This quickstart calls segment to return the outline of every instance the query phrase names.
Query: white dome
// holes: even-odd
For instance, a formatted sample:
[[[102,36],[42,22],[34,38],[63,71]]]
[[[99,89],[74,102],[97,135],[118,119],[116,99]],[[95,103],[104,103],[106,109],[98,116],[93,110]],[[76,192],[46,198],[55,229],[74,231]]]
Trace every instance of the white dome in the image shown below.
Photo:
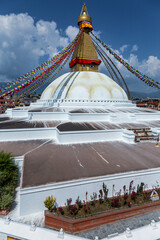
[[[41,96],[41,100],[54,99],[86,99],[90,100],[94,99],[109,100],[128,100],[128,98],[125,92],[119,85],[106,75],[102,73],[96,72],[91,72],[83,71],[81,72],[72,72],[64,74],[58,78],[53,81],[43,92]]]

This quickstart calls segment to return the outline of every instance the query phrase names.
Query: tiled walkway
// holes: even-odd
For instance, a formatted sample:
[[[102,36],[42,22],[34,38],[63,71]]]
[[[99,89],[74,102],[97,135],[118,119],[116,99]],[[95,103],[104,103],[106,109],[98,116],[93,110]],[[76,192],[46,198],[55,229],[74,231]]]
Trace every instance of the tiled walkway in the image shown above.
[[[151,220],[160,221],[160,210],[157,210],[155,211],[141,215],[123,220],[116,221],[99,227],[94,228],[94,229],[79,233],[78,236],[84,237],[90,239],[94,239],[96,235],[97,236],[101,239],[108,237],[108,235],[118,232],[119,233],[125,232],[126,228],[130,228],[131,230],[137,228],[150,224]]]

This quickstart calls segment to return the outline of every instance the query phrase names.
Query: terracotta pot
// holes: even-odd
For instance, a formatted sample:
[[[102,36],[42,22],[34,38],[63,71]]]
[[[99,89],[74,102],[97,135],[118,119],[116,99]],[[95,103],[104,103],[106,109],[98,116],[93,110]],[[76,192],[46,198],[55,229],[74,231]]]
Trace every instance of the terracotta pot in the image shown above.
[[[9,212],[10,211],[10,207],[9,207],[6,209],[0,210],[0,215],[6,216]]]

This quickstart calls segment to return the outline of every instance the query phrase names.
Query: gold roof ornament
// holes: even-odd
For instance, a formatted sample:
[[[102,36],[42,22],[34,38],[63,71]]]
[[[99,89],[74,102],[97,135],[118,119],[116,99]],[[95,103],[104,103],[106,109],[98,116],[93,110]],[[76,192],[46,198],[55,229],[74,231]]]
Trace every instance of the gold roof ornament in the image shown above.
[[[72,58],[69,64],[70,67],[72,72],[81,71],[87,71],[98,72],[98,67],[101,62],[98,58],[96,50],[89,33],[93,30],[93,28],[91,24],[92,23],[91,18],[88,14],[87,8],[85,4],[85,2],[82,8],[81,13],[78,19],[78,21],[79,29],[83,29],[83,32],[80,40],[73,53]]]
[[[93,30],[91,17],[88,15],[88,13],[87,8],[85,2],[84,4],[81,11],[79,18],[78,16],[78,20],[77,22],[80,29],[84,28],[88,28],[91,32]]]

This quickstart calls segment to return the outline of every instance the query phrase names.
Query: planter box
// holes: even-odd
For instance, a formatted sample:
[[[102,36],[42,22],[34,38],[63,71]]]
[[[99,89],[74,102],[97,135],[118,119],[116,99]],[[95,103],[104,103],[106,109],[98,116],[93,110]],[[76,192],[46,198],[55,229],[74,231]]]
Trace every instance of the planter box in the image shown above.
[[[52,228],[57,229],[63,228],[66,232],[72,233],[76,233],[78,232],[87,230],[98,226],[112,222],[117,220],[124,219],[137,215],[143,214],[154,210],[160,209],[160,201],[156,201],[158,202],[147,203],[149,204],[144,204],[140,206],[137,206],[125,209],[118,209],[108,212],[89,217],[76,219],[72,219],[65,217],[61,216],[57,216],[51,213],[47,210],[45,210],[45,225]]]
[[[10,206],[9,208],[2,210],[0,210],[0,215],[6,216],[9,212],[10,210]]]

